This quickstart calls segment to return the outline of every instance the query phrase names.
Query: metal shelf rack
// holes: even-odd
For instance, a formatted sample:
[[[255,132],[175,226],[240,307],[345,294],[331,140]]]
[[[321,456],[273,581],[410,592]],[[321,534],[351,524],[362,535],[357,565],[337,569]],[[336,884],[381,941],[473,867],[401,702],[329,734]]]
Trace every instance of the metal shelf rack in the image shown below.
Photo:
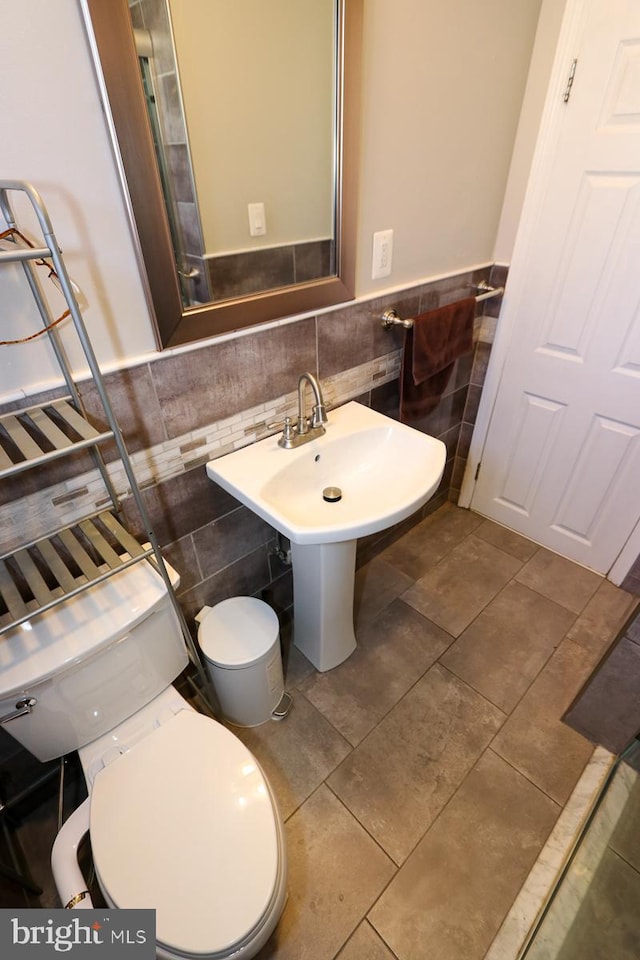
[[[82,449],[89,449],[100,472],[113,510],[95,513],[40,540],[24,544],[9,554],[0,555],[0,635],[144,558],[152,559],[166,586],[180,624],[184,640],[207,698],[210,692],[209,681],[177,600],[120,430],[45,205],[34,187],[25,181],[0,180],[0,212],[6,223],[8,237],[0,241],[0,263],[21,263],[44,327],[67,386],[68,395],[37,406],[28,406],[0,417],[0,480]],[[36,276],[35,262],[44,260],[53,267],[53,275],[62,293],[88,365],[109,429],[105,431],[96,430],[87,419],[48,301]],[[108,439],[115,443],[149,546],[141,546],[117,518],[121,506],[98,447]],[[42,236],[35,247],[19,232],[9,197],[16,192],[25,194],[34,210]]]
[[[0,445],[0,479],[4,478],[85,447],[90,447],[113,436],[111,431],[99,433],[69,402],[73,399],[69,396],[45,404],[35,405],[0,417],[0,433],[6,437],[4,447]]]

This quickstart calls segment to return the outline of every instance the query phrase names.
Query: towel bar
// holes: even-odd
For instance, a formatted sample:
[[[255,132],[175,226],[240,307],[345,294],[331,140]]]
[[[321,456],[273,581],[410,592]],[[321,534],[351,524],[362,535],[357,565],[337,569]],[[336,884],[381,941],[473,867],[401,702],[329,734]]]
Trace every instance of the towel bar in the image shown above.
[[[413,325],[413,319],[401,318],[394,309],[389,309],[383,313],[381,320],[382,325],[385,329],[389,329],[394,326],[401,326],[409,330]],[[502,294],[504,291],[504,287],[491,287],[486,281],[482,281],[476,285],[479,293],[475,298],[477,302],[483,301]]]

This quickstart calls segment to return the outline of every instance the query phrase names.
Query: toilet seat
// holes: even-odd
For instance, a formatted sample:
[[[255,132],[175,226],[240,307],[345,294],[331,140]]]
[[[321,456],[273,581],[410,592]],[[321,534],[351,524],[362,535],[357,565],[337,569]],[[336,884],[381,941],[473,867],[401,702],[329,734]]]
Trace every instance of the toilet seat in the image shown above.
[[[105,895],[116,908],[155,907],[157,944],[176,956],[224,956],[246,942],[270,917],[282,881],[280,821],[267,783],[255,759],[241,742],[220,724],[190,710],[182,710],[110,762],[96,775],[91,794],[90,833],[96,874]]]

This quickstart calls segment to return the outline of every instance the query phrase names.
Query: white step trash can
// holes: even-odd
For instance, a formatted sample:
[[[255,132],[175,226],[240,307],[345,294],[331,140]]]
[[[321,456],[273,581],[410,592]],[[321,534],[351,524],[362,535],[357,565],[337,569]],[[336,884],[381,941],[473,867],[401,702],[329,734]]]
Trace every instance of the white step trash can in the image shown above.
[[[199,622],[198,641],[211,680],[225,718],[233,724],[250,727],[264,723],[271,718],[284,696],[284,688],[278,617],[270,606],[257,598],[243,596],[230,598],[210,607],[204,607],[195,619]]]

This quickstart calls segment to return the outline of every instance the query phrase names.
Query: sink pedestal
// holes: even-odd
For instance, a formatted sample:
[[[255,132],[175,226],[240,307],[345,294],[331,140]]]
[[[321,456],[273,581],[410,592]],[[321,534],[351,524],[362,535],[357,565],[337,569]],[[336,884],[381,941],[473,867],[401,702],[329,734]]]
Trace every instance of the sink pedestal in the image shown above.
[[[291,542],[294,586],[294,642],[320,672],[329,670],[344,662],[356,648],[353,615],[356,540],[390,528],[414,514],[437,490],[446,462],[446,448],[443,442],[358,403],[352,401],[332,411],[325,432],[302,443],[293,443],[285,450],[273,435],[207,463],[207,475]],[[326,489],[338,487],[343,496],[334,498]],[[400,470],[398,465],[411,464],[411,469]]]
[[[353,620],[355,563],[357,539],[332,543],[314,544],[291,544],[294,591],[294,643],[320,672],[325,672],[345,661],[356,648]]]

